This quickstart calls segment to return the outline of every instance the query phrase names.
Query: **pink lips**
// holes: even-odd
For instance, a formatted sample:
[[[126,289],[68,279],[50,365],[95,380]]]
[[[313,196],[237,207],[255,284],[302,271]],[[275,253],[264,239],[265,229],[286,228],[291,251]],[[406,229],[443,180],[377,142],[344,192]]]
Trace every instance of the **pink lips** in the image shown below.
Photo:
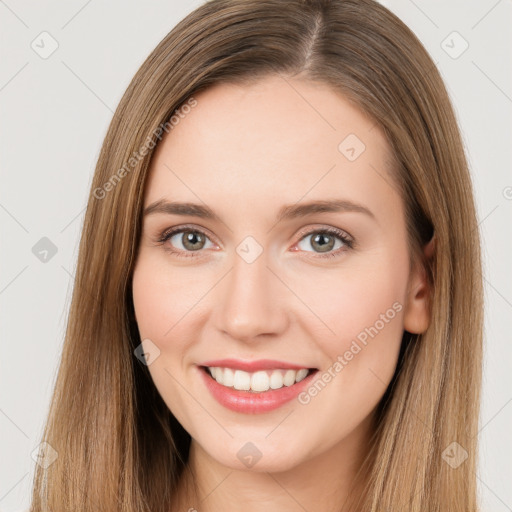
[[[303,366],[295,364],[292,364],[281,361],[266,359],[251,361],[245,361],[233,359],[223,359],[219,360],[208,361],[201,363],[201,366],[218,367],[237,369],[252,373],[259,370],[272,369],[292,369],[299,370],[303,368],[309,369],[309,366]]]
[[[197,368],[210,394],[223,406],[233,411],[241,413],[254,414],[272,411],[293,400],[303,389],[309,385],[317,372],[312,372],[301,381],[290,386],[284,386],[279,389],[262,392],[240,391],[230,387],[223,386],[213,379],[205,367],[220,367],[244,370],[250,372],[266,369],[301,369],[306,367],[272,360],[262,360],[250,362],[245,362],[232,359],[222,359],[224,360],[207,361]]]

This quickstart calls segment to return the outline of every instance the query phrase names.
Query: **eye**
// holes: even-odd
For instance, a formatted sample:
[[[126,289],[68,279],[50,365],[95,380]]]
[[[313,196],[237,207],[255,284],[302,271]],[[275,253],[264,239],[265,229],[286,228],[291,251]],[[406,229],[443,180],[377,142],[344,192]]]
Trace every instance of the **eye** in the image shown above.
[[[317,258],[327,258],[341,256],[341,254],[353,248],[354,244],[352,237],[340,229],[331,227],[325,227],[320,229],[305,231],[300,233],[301,239],[296,245],[301,250],[307,252],[315,252]],[[194,257],[199,256],[202,250],[216,246],[204,231],[190,226],[182,226],[165,230],[158,238],[158,242],[164,246],[165,250],[177,257]],[[306,246],[313,247],[314,251],[309,251]],[[307,242],[308,237],[311,237],[309,242]],[[298,249],[291,249],[295,251]]]
[[[165,245],[165,249],[178,257],[193,257],[195,252],[199,252],[203,249],[208,248],[207,243],[209,242],[211,246],[215,246],[203,231],[195,228],[183,226],[178,228],[174,228],[166,231],[159,237],[158,242]]]
[[[305,250],[307,252],[318,252],[320,258],[326,258],[339,256],[345,251],[353,248],[354,242],[352,238],[343,231],[339,229],[331,227],[328,227],[307,232],[306,234],[301,233],[302,237],[297,245],[301,250]],[[306,247],[313,247],[314,251],[308,251]],[[311,237],[309,241],[306,240]]]

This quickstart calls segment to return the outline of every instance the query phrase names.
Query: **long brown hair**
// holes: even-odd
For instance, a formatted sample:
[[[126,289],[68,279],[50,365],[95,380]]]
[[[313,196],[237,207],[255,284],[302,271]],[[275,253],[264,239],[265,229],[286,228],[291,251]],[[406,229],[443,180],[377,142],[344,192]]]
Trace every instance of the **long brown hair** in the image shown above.
[[[378,421],[365,478],[367,491],[359,499],[359,511],[477,511],[476,483],[478,418],[481,382],[483,305],[479,233],[468,166],[452,106],[437,68],[415,35],[393,14],[373,0],[210,0],[188,15],[161,41],[136,73],[116,110],[101,149],[94,176],[82,232],[75,281],[62,356],[42,441],[48,442],[42,459],[52,462],[36,466],[31,511],[170,511],[179,478],[186,467],[190,438],[161,399],[144,364],[133,354],[140,341],[133,310],[131,278],[140,238],[144,188],[150,160],[166,122],[197,93],[215,83],[249,84],[267,75],[296,76],[330,85],[375,121],[388,140],[395,157],[395,177],[405,205],[412,262],[421,260],[421,248],[433,235],[436,248],[430,265],[424,260],[431,283],[431,324],[423,335],[404,334],[396,373],[379,406]],[[457,465],[448,463],[453,455],[466,460]]]

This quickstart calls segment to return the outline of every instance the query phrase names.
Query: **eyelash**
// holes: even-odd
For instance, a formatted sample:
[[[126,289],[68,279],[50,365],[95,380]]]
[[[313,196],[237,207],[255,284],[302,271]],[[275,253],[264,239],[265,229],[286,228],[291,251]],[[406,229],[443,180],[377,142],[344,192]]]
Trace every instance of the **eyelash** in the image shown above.
[[[345,246],[334,251],[323,254],[317,252],[315,258],[328,259],[335,257],[339,257],[342,253],[354,248],[354,241],[343,231],[337,228],[330,227],[320,228],[299,233],[300,237],[297,243],[301,242],[307,236],[315,234],[324,234],[333,235],[340,239]],[[208,235],[200,229],[185,225],[162,232],[159,236],[157,242],[164,245],[171,237],[178,233],[189,231],[190,232],[199,233],[209,239]],[[179,258],[184,258],[195,257],[195,252],[202,252],[200,251],[186,251],[170,249],[168,246],[164,249]]]

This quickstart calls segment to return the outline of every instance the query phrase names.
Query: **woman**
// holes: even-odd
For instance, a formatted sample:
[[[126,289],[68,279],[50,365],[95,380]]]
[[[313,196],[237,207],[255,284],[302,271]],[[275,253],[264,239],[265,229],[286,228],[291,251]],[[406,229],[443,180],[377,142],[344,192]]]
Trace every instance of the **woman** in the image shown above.
[[[65,346],[43,441],[49,444],[36,473],[31,510],[205,511],[244,507],[248,510],[439,511],[476,511],[476,441],[482,359],[482,291],[479,240],[471,182],[455,117],[439,72],[418,39],[389,10],[370,0],[212,0],[192,12],[169,33],[141,66],[117,108],[98,160],[85,219]]]

